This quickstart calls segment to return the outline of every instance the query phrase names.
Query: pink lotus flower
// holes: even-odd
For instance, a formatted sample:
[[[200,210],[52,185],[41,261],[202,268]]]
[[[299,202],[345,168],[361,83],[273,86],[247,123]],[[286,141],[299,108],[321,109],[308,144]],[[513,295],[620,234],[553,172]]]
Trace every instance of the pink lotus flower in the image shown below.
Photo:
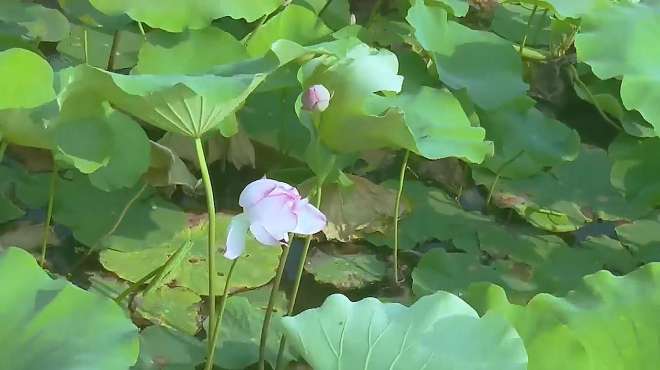
[[[302,99],[302,108],[308,111],[313,111],[322,112],[328,108],[330,101],[331,97],[330,93],[325,86],[318,84],[309,87],[303,94]]]
[[[310,203],[307,198],[303,199],[295,188],[285,183],[269,179],[260,179],[247,185],[240,195],[239,204],[243,207],[244,212],[234,217],[229,226],[226,249],[224,256],[229,259],[236,259],[241,255],[245,247],[245,239],[248,229],[260,243],[267,245],[278,245],[284,242],[288,242],[289,233],[308,235],[318,232],[326,226],[326,216]]]

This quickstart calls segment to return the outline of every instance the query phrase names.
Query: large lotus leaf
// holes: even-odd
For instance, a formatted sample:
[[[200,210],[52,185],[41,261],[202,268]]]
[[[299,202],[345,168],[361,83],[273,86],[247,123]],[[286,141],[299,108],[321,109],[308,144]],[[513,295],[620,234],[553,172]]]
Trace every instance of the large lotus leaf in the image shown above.
[[[528,35],[526,45],[533,46],[546,46],[550,43],[551,33],[550,26],[551,22],[551,18],[549,14],[541,15],[538,11],[534,13],[534,17],[531,17],[532,13],[532,9],[516,4],[507,4],[505,3],[495,8],[490,30],[502,37],[513,42],[520,42],[526,34]],[[533,31],[528,31],[528,23],[531,19]]]
[[[575,160],[580,152],[580,138],[577,132],[558,121],[547,117],[540,111],[534,108],[534,100],[525,97],[496,110],[480,113],[481,124],[486,130],[487,138],[495,143],[495,156],[485,161],[484,166],[501,176],[513,178],[519,178],[533,175],[548,167]]]
[[[469,96],[476,104],[485,109],[493,109],[526,93],[528,87],[522,80],[522,63],[511,43],[489,32],[473,30],[456,22],[447,20],[447,12],[441,7],[427,5],[422,1],[417,1],[410,9],[406,18],[415,29],[415,36],[423,48],[431,52],[441,81],[453,89],[466,89]],[[493,86],[497,86],[497,91],[493,90]],[[487,73],[483,72],[486,65]]]
[[[442,241],[469,236],[475,236],[478,229],[493,222],[491,219],[478,213],[463,210],[455,199],[453,199],[441,190],[425,186],[422,182],[407,180],[403,192],[403,202],[407,203],[411,211],[399,221],[399,249],[411,249],[420,243],[436,239]],[[393,246],[393,229],[390,225],[384,233],[376,233],[368,235],[367,239],[374,244]],[[392,188],[398,186],[393,182],[387,182],[386,186]]]
[[[308,62],[301,70],[307,84],[321,83],[334,93],[329,108],[321,114],[318,130],[323,143],[333,150],[348,152],[389,147],[408,149],[428,158],[461,157],[474,162],[480,162],[491,149],[490,144],[483,141],[485,134],[482,128],[472,127],[458,101],[447,91],[423,87],[414,91],[406,91],[399,95],[384,97],[374,94],[381,91],[399,92],[401,88],[403,77],[397,74],[398,62],[395,55],[385,50],[373,50],[364,45],[359,45],[348,52],[347,56],[337,61],[322,57]],[[344,134],[349,130],[353,133],[349,137]]]
[[[290,4],[282,11],[268,20],[264,25],[257,29],[252,33],[246,46],[250,55],[255,56],[261,56],[269,50],[273,42],[280,39],[285,39],[293,41],[303,45],[311,44],[327,36],[332,32],[313,11],[303,6],[294,4]]]
[[[0,79],[3,85],[2,93],[0,91],[0,110],[12,108],[33,108],[48,102],[55,98],[55,93],[53,87],[53,71],[48,62],[43,59],[38,55],[30,51],[23,49],[14,48],[0,52]]]
[[[493,266],[488,266],[481,263],[479,256],[473,254],[463,253],[449,253],[442,249],[433,249],[422,256],[418,264],[412,272],[413,286],[412,284],[413,291],[416,296],[420,296],[434,293],[441,290],[448,291],[455,294],[462,294],[473,282],[491,282],[503,285],[503,282],[500,276]]]
[[[656,138],[640,139],[630,137],[626,135],[621,135],[609,146],[609,156],[612,161],[611,182],[616,188],[622,191],[631,202],[645,204],[653,206],[660,204],[660,163],[656,160],[660,154],[660,139]]]
[[[503,315],[514,325],[524,341],[529,358],[529,370],[550,370],[568,368],[577,370],[620,369],[652,370],[660,359],[657,344],[660,339],[660,324],[657,313],[660,308],[660,264],[649,264],[623,277],[617,277],[606,271],[601,271],[586,277],[578,287],[563,298],[542,294],[536,296],[525,306],[511,305],[500,287],[487,285],[475,286],[467,299],[482,313],[487,312]]]
[[[459,298],[446,292],[440,292],[420,299],[409,308],[397,303],[382,303],[374,298],[367,298],[354,303],[344,296],[335,294],[329,297],[320,308],[311,309],[293,317],[284,317],[282,321],[290,339],[298,351],[313,368],[318,370],[347,369],[434,369],[438,370],[451,369],[496,369],[501,370],[526,369],[527,357],[520,338],[501,318],[489,315],[480,319],[474,310]]]
[[[0,110],[0,135],[2,135],[2,140],[19,145],[24,146],[46,149],[52,149],[53,145],[53,132],[59,111],[57,103],[53,101],[47,104],[42,105],[32,109],[12,109]]]
[[[200,296],[185,288],[177,287],[172,288],[166,287],[148,291],[134,298],[133,303],[135,311],[148,320],[157,325],[173,328],[189,335],[195,335],[199,330],[199,324],[198,320],[199,310]]]
[[[228,299],[220,334],[220,342],[217,347],[215,358],[216,365],[226,369],[244,369],[257,362],[259,358],[259,343],[266,307],[266,303],[260,304],[255,301],[253,291],[262,296],[267,300],[270,290],[262,289],[250,291],[251,295],[233,296]],[[286,299],[279,299],[276,303],[266,346],[266,361],[272,365],[275,364],[279,347],[280,340],[283,330],[279,321],[281,316],[286,310]],[[288,345],[283,355],[287,362],[292,361],[294,358]]]
[[[129,68],[133,67],[137,61],[137,55],[144,40],[143,36],[138,33],[126,30],[117,31],[116,35],[105,33],[96,29],[90,28],[84,26],[72,25],[70,34],[57,45],[57,49],[62,55],[72,59],[76,63],[85,63],[89,65],[103,69],[117,70]],[[111,67],[109,64],[113,42],[115,42],[114,56]]]
[[[468,161],[478,163],[482,162],[486,156],[491,155],[493,151],[492,143],[485,141],[485,130],[479,127],[473,127],[458,101],[449,91],[422,87],[418,90],[413,91],[409,89],[399,95],[392,97],[372,97],[368,103],[368,110],[388,115],[388,110],[397,107],[403,112],[403,119],[415,143],[415,147],[404,146],[429,159],[436,159],[452,157],[462,158]],[[365,129],[378,130],[372,126]]]
[[[109,100],[118,107],[153,125],[168,131],[175,132],[190,137],[198,137],[215,128],[242,103],[264,78],[264,74],[235,75],[230,77],[211,75],[197,76],[173,75],[169,76],[147,75],[124,75],[108,73],[116,89],[112,90]]]
[[[139,250],[148,245],[157,245],[172,239],[175,233],[186,225],[187,216],[175,206],[154,195],[152,190],[148,189],[139,197],[139,193],[143,185],[139,184],[133,188],[110,192],[100,190],[91,184],[86,176],[77,175],[70,179],[62,179],[58,184],[55,198],[62,201],[56,201],[54,213],[55,221],[70,228],[77,240],[86,245],[101,248],[111,247],[126,250]]]
[[[71,19],[74,19],[86,26],[97,28],[103,28],[107,30],[118,30],[130,24],[133,21],[127,15],[109,16],[101,12],[92,5],[89,0],[57,0],[63,12]]]
[[[621,101],[619,94],[621,83],[619,79],[614,78],[607,80],[601,80],[591,74],[580,75],[580,79],[584,82],[589,91],[579,84],[574,84],[574,88],[578,96],[582,99],[597,106],[610,116],[619,120],[627,134],[639,137],[656,137],[654,129],[648,122],[646,122],[639,112],[626,109]]]
[[[595,75],[602,79],[607,79],[623,75],[621,90],[621,97],[626,108],[638,110],[642,115],[655,129],[656,135],[660,135],[660,110],[656,102],[660,97],[660,79],[657,74],[658,63],[660,52],[657,48],[649,48],[660,31],[660,4],[651,2],[642,2],[634,4],[619,3],[585,15],[582,22],[581,31],[576,37],[575,43],[579,60],[589,63]],[[620,45],[620,48],[612,48],[611,45]]]
[[[238,62],[247,58],[247,53],[244,46],[230,34],[216,27],[209,27],[202,30],[194,30],[178,34],[174,34],[157,30],[150,32],[147,36],[147,41],[140,50],[139,60],[134,72],[140,74],[161,74],[165,75],[188,74],[198,74],[206,72],[216,65]],[[171,62],[177,60],[176,64]],[[269,44],[267,49],[271,48]]]
[[[616,233],[621,241],[633,254],[639,260],[644,263],[653,262],[660,262],[660,220],[657,214],[652,217],[645,219],[636,220],[631,223],[620,225],[616,227]]]
[[[0,255],[0,281],[2,285],[0,292],[0,314],[3,324],[0,330],[0,366],[3,370],[66,369],[116,370],[129,368],[136,360],[138,353],[138,342],[137,329],[116,304],[108,299],[81,289],[64,280],[53,280],[38,265],[35,259],[22,249],[10,248]]]
[[[158,187],[174,185],[181,185],[185,187],[189,190],[194,190],[198,182],[197,178],[193,175],[180,157],[169,148],[151,140],[151,158],[150,167],[145,176],[145,181],[152,186]]]
[[[244,18],[249,22],[253,22],[260,17],[270,13],[281,5],[281,0],[261,0],[247,3],[243,0],[225,0],[221,2],[210,0],[191,0],[187,1],[171,0],[161,0],[157,1],[151,0],[143,1],[121,0],[90,0],[93,6],[108,15],[116,15],[125,13],[138,22],[143,22],[154,28],[160,28],[169,32],[179,32],[189,29],[201,29],[206,27],[215,19],[227,16],[237,19]]]
[[[343,186],[339,184],[329,184],[324,187],[320,209],[326,216],[329,221],[323,231],[328,238],[343,241],[348,241],[359,238],[364,233],[371,233],[385,230],[393,217],[394,201],[397,194],[394,190],[375,184],[363,177],[348,175],[352,184],[348,186]],[[406,212],[407,208],[404,203],[400,213]]]
[[[583,146],[581,153],[575,161],[556,166],[552,170],[524,179],[499,179],[493,191],[493,200],[498,206],[513,209],[535,226],[546,230],[562,232],[575,230],[585,223],[596,219],[609,220],[629,220],[637,218],[649,212],[649,208],[642,204],[629,203],[609,182],[611,164],[605,152],[601,149]],[[491,188],[495,179],[495,175],[482,171],[474,171],[476,182]]]
[[[55,42],[64,39],[69,32],[69,23],[65,16],[55,9],[47,8],[38,4],[28,4],[17,1],[5,1],[0,4],[0,23],[6,22],[11,24],[14,23],[18,25],[17,32],[21,38],[39,41]],[[0,34],[5,33],[1,27]]]
[[[536,5],[553,10],[558,16],[565,18],[580,18],[598,9],[610,4],[613,0],[583,0],[579,1],[569,0],[524,0],[520,2]]]
[[[203,361],[205,350],[203,344],[196,338],[182,333],[159,326],[149,326],[140,333],[140,353],[137,363],[131,370],[190,370]]]
[[[348,0],[294,0],[291,4],[297,4],[308,8],[314,11],[328,26],[334,30],[338,30],[350,24],[350,20],[351,8]]]
[[[321,283],[333,285],[341,290],[361,289],[378,282],[385,278],[387,270],[387,264],[376,255],[368,252],[365,248],[359,248],[351,254],[351,251],[345,252],[346,249],[351,249],[351,246],[344,245],[338,248],[330,248],[329,246],[314,249],[305,265],[305,270],[313,275],[315,280]],[[354,250],[358,246],[352,246]]]
[[[100,259],[105,268],[116,273],[120,277],[133,282],[137,281],[155,269],[163,265],[188,238],[188,228],[179,227],[175,236],[170,239],[159,244],[155,243],[143,243],[142,248],[137,248],[117,242],[101,253]],[[166,284],[188,288],[200,295],[208,295],[207,243],[208,233],[208,223],[204,222],[196,226],[191,227],[193,246],[186,258],[183,258],[164,282]],[[248,238],[246,251],[237,263],[231,282],[231,291],[257,287],[266,284],[275,274],[281,249],[277,247],[265,247],[252,238]],[[224,287],[231,261],[222,256],[226,239],[227,228],[231,217],[224,214],[217,214],[218,230],[216,241],[216,261],[217,267],[216,286]]]

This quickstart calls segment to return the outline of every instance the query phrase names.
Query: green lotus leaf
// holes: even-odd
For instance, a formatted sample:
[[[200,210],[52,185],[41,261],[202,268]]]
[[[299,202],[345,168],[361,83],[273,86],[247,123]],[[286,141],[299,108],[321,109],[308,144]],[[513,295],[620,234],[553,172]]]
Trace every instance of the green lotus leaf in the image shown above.
[[[383,280],[387,272],[387,264],[375,255],[364,250],[353,253],[345,253],[341,250],[349,246],[343,246],[340,248],[317,248],[312,251],[308,260],[305,265],[305,270],[313,275],[315,280],[321,283],[333,285],[342,290],[360,289]]]
[[[230,77],[211,75],[193,76],[122,75],[108,73],[118,90],[110,97],[110,101],[118,107],[151,124],[167,131],[175,132],[190,137],[198,137],[215,128],[231,113],[239,106],[264,78],[265,74],[247,75],[237,75]]]
[[[471,126],[458,101],[448,91],[422,87],[417,90],[404,92],[399,95],[385,97],[374,94],[381,91],[396,92],[401,90],[402,76],[397,74],[398,63],[395,55],[385,50],[374,50],[364,45],[358,45],[349,51],[345,57],[339,60],[323,57],[311,60],[300,69],[304,85],[322,84],[333,93],[331,104],[320,116],[317,129],[322,142],[331,149],[341,152],[349,152],[390,147],[408,149],[428,158],[435,159],[453,156],[461,157],[474,162],[481,162],[492,147],[483,141],[485,134],[483,129]],[[346,137],[347,129],[353,134]]]
[[[144,185],[140,184],[132,188],[109,192],[103,191],[92,185],[87,177],[75,174],[71,179],[63,179],[59,181],[55,198],[63,201],[57,202],[54,211],[54,221],[66,226],[72,230],[76,239],[87,246],[98,248],[111,247],[124,250],[141,250],[147,245],[159,245],[171,239],[177,231],[182,229],[187,224],[187,216],[175,206],[154,195],[151,189],[141,190]]]
[[[66,17],[57,10],[45,7],[38,4],[28,4],[17,1],[5,1],[0,4],[0,22],[5,22],[17,25],[16,31],[21,38],[40,41],[54,42],[59,41],[65,38],[69,32],[69,23]],[[0,29],[0,33],[3,33]]]
[[[140,74],[159,74],[166,75],[189,74],[199,74],[209,71],[213,66],[238,62],[247,59],[247,53],[244,46],[230,34],[216,27],[211,27],[200,30],[193,30],[178,34],[173,34],[157,30],[148,33],[146,42],[140,50],[139,60],[134,72]],[[171,62],[177,59],[177,63]]]
[[[261,17],[272,12],[281,5],[281,0],[263,0],[247,3],[242,0],[228,0],[221,2],[209,0],[192,0],[183,2],[176,0],[165,0],[160,2],[148,1],[135,2],[130,0],[90,0],[91,4],[106,15],[118,15],[125,13],[136,21],[145,23],[153,28],[159,28],[169,32],[181,32],[187,29],[201,29],[207,27],[215,19],[227,16],[237,19],[244,19],[248,22],[252,22]]]
[[[138,342],[137,329],[116,304],[108,299],[81,289],[64,280],[53,280],[38,265],[35,259],[25,251],[17,248],[10,248],[0,255],[0,279],[3,287],[0,291],[0,299],[5,303],[0,310],[0,316],[4,324],[0,330],[2,369],[24,370],[41,368],[107,370],[127,369],[134,364],[138,354]],[[62,337],[63,333],[75,332],[75,336]]]
[[[115,273],[122,278],[133,282],[137,281],[166,262],[169,258],[188,238],[187,228],[179,227],[176,235],[166,241],[159,243],[143,243],[140,248],[136,248],[129,244],[125,244],[118,241],[110,245],[110,249],[103,250],[100,257],[101,262],[105,268]],[[163,283],[187,288],[200,295],[208,295],[208,273],[206,261],[208,256],[207,245],[208,234],[207,230],[208,222],[204,222],[191,228],[193,245],[187,257],[182,259]],[[265,247],[252,238],[248,238],[246,251],[237,264],[231,282],[231,291],[257,287],[265,284],[272,279],[275,274],[281,249]],[[224,214],[218,214],[217,253],[216,259],[217,267],[216,286],[224,286],[226,275],[232,262],[222,256],[226,239],[227,228],[231,217]]]
[[[516,178],[527,177],[540,172],[546,168],[575,160],[580,152],[580,138],[577,132],[558,121],[547,117],[540,111],[534,108],[534,100],[524,97],[495,110],[480,113],[481,124],[486,130],[487,138],[495,143],[495,156],[486,160],[484,166],[502,177]]]
[[[411,249],[420,243],[436,239],[442,241],[474,235],[478,229],[493,222],[490,218],[475,212],[469,212],[462,209],[455,200],[439,189],[428,187],[418,181],[406,180],[403,192],[403,200],[410,210],[409,214],[402,217],[399,223],[399,248],[404,250]],[[376,233],[370,234],[366,237],[370,242],[379,245],[393,246],[393,228],[389,224],[384,233]],[[384,186],[395,189],[398,184],[388,181]]]
[[[480,319],[474,310],[459,298],[446,292],[439,292],[420,299],[409,308],[397,303],[382,303],[374,298],[367,298],[357,302],[352,302],[342,295],[331,295],[320,308],[307,310],[296,316],[283,318],[282,322],[294,346],[314,369],[323,370],[343,368],[406,369],[497,369],[501,370],[526,369],[527,357],[519,336],[500,317],[489,315]]]
[[[95,28],[103,28],[107,30],[118,30],[129,25],[132,21],[127,15],[109,16],[101,12],[93,6],[89,0],[57,0],[63,12],[71,19],[74,19],[83,25]]]
[[[639,137],[655,137],[654,128],[636,111],[626,109],[621,101],[619,94],[621,81],[615,78],[607,80],[601,80],[591,74],[579,76],[580,78],[587,86],[589,91],[579,84],[574,84],[574,88],[578,96],[582,99],[601,108],[606,113],[610,116],[616,118],[622,125],[627,134]]]
[[[323,21],[327,25],[334,30],[337,30],[349,25],[351,11],[350,7],[349,0],[294,0],[292,4],[298,4],[314,11]]]
[[[33,108],[48,102],[55,98],[55,92],[53,88],[53,71],[49,64],[37,54],[27,50],[14,48],[0,52],[0,79],[3,83],[3,88],[0,94],[0,110],[14,108]]]
[[[602,79],[624,76],[621,86],[621,98],[626,108],[637,110],[654,128],[657,136],[660,131],[660,110],[656,103],[660,95],[660,79],[657,75],[657,62],[660,58],[660,51],[655,48],[648,48],[660,31],[660,4],[651,2],[642,2],[634,4],[621,3],[591,12],[584,16],[580,32],[576,37],[575,44],[579,60],[583,61],[590,65],[595,75]],[[615,53],[611,45],[622,45]]]
[[[2,140],[18,145],[46,149],[52,149],[54,144],[54,131],[59,112],[59,108],[56,102],[51,102],[32,109],[12,109],[0,110],[0,135],[2,135]]]
[[[216,365],[225,369],[244,369],[257,362],[259,358],[259,340],[266,308],[266,304],[260,305],[254,299],[254,292],[262,296],[264,300],[268,300],[269,290],[259,289],[237,296],[233,296],[228,299],[220,334],[220,343],[218,343],[215,358]],[[286,309],[286,298],[282,295],[276,304],[266,346],[266,361],[274,367],[283,330],[279,322],[280,317]],[[283,354],[286,362],[291,362],[294,358],[289,345]]]
[[[12,200],[11,194],[13,190],[17,185],[20,175],[17,169],[3,165],[0,165],[0,223],[11,221],[22,217],[26,212]]]
[[[447,12],[441,7],[425,5],[424,1],[418,1],[410,9],[406,18],[415,29],[414,34],[422,47],[431,53],[441,81],[452,89],[466,89],[469,96],[476,104],[485,109],[493,109],[526,93],[528,87],[522,80],[522,63],[511,43],[489,32],[473,30],[456,22],[447,20]],[[488,61],[488,73],[483,73],[484,61]],[[492,86],[498,86],[497,91],[493,90]]]
[[[584,0],[580,1],[564,0],[524,0],[520,2],[536,5],[553,10],[557,15],[563,18],[580,18],[590,13],[611,4],[611,0]]]
[[[609,155],[612,161],[611,182],[614,187],[622,191],[632,203],[654,206],[660,204],[660,176],[658,169],[657,157],[660,153],[660,138],[639,139],[620,134],[612,143],[609,148]]]
[[[463,17],[467,15],[469,9],[469,5],[468,1],[464,0],[432,0],[431,3],[440,5],[444,7],[448,10],[456,17]]]
[[[198,316],[201,299],[198,295],[187,289],[179,287],[170,288],[168,287],[162,287],[138,296],[133,301],[136,311],[143,317],[157,325],[172,328],[180,331],[189,335],[195,335],[199,330]]]
[[[412,272],[413,286],[413,291],[416,296],[421,296],[434,293],[441,290],[447,291],[456,294],[463,293],[471,283],[478,282],[491,282],[503,285],[500,275],[493,266],[487,266],[482,263],[477,255],[465,253],[449,253],[442,249],[433,249],[423,255],[418,264]]]
[[[546,370],[564,368],[587,370],[608,368],[629,369],[653,369],[660,357],[656,344],[659,339],[660,323],[657,319],[657,312],[660,307],[660,298],[658,287],[660,283],[660,264],[649,264],[623,277],[617,277],[604,270],[586,277],[576,289],[563,298],[542,294],[536,296],[525,306],[511,305],[501,287],[489,285],[476,285],[467,297],[468,301],[482,313],[503,315],[514,325],[524,341],[528,353],[530,370]]]
[[[527,32],[527,36],[526,46],[547,46],[550,42],[552,36],[550,27],[552,18],[548,14],[542,15],[537,11],[531,21],[531,27],[533,27],[533,31],[528,31],[527,25],[530,20],[532,10],[522,6],[504,3],[496,7],[490,29],[496,34],[510,41],[517,43],[521,42]]]
[[[84,26],[72,25],[70,34],[57,45],[57,49],[61,54],[70,58],[76,63],[85,63],[89,65],[103,69],[117,70],[129,68],[133,67],[137,61],[137,54],[145,39],[138,33],[127,30],[118,30],[116,37],[93,28],[89,28]],[[114,57],[112,61],[112,66],[109,65],[113,42],[116,42]]]
[[[651,217],[634,221],[631,223],[623,224],[616,227],[616,233],[621,241],[633,254],[638,260],[644,263],[653,262],[660,262],[660,228],[660,220],[656,214]]]
[[[190,171],[180,157],[169,148],[151,140],[151,160],[149,169],[145,175],[145,181],[152,186],[159,187],[173,185],[181,185],[192,191],[196,188],[198,180]]]
[[[257,29],[252,33],[246,46],[250,55],[255,56],[261,56],[269,50],[273,42],[280,39],[285,39],[293,41],[302,45],[309,45],[327,36],[332,32],[313,11],[303,6],[294,4],[290,4],[282,11],[268,20],[263,26]]]
[[[159,326],[150,326],[140,332],[140,353],[137,363],[131,370],[189,370],[194,368],[204,360],[205,349],[200,341],[194,337],[172,330]]]
[[[600,149],[583,146],[580,154],[575,161],[556,166],[549,171],[524,179],[499,179],[493,191],[493,200],[497,206],[513,209],[535,226],[546,230],[562,232],[575,230],[584,223],[597,219],[608,220],[633,220],[648,213],[649,209],[646,205],[629,203],[623,197],[609,182],[611,164],[605,152]],[[494,175],[478,170],[474,173],[476,183],[486,185],[490,190],[495,179]]]

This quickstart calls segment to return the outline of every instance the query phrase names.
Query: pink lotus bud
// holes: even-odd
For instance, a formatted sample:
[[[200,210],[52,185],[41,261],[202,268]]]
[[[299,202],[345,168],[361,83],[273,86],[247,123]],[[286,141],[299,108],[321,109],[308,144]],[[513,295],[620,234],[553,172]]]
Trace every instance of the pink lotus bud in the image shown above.
[[[302,199],[297,190],[293,187],[285,183],[269,179],[260,179],[247,185],[239,197],[239,205],[243,207],[244,212],[234,217],[229,226],[226,246],[225,257],[229,259],[239,258],[245,247],[245,239],[248,229],[261,244],[268,245],[277,245],[288,240],[288,233],[311,235],[323,229],[327,223],[326,216],[315,207],[309,203],[307,198]]]
[[[302,103],[303,109],[309,111],[322,112],[327,109],[329,105],[331,97],[330,93],[325,86],[318,84],[309,87],[303,94],[302,99]]]

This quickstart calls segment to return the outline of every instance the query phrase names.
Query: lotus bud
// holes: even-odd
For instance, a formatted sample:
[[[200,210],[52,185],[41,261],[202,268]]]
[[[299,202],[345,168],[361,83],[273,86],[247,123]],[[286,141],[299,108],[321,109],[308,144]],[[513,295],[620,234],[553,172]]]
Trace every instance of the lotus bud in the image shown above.
[[[328,108],[330,101],[331,97],[330,93],[325,86],[318,84],[309,87],[303,94],[302,99],[302,106],[304,110],[316,112],[322,112]]]
[[[353,13],[351,13],[349,19],[349,24],[351,25],[355,25],[356,23],[356,15]]]

